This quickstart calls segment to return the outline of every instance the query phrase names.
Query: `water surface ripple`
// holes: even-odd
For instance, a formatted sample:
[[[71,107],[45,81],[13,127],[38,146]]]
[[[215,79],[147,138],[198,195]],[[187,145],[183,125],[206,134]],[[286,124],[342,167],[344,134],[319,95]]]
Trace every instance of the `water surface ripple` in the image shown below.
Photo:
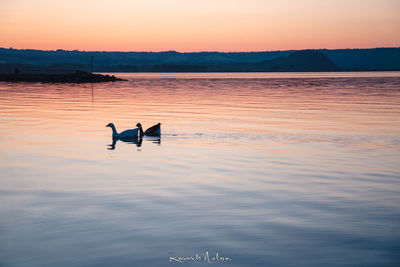
[[[188,257],[207,252],[231,257],[231,266],[399,266],[400,259],[400,73],[369,72],[365,73],[302,73],[134,74],[118,74],[127,82],[96,84],[82,84],[0,83],[0,202],[0,266],[172,266],[181,264],[169,262],[169,252]],[[118,141],[110,151],[111,131],[104,126],[112,121],[119,130],[135,127],[138,121],[146,128],[161,121],[163,134],[161,140],[145,138],[140,145]]]

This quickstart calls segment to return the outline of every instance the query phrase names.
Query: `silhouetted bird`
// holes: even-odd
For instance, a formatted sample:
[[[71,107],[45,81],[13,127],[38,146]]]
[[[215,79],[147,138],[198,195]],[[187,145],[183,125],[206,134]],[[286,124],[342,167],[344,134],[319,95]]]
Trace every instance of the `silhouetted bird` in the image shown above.
[[[159,123],[147,129],[144,133],[144,135],[149,136],[160,136],[161,134],[161,123]]]
[[[113,123],[109,123],[106,127],[110,127],[112,129],[113,135],[113,139],[120,139],[122,140],[126,138],[131,138],[144,136],[143,135],[142,125],[139,123],[135,126],[139,127],[134,129],[129,129],[124,131],[120,133],[118,133]]]

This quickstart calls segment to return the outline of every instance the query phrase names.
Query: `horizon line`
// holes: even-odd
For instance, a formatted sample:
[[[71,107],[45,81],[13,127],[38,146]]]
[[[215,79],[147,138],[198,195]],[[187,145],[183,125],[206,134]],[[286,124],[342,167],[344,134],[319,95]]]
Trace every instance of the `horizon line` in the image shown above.
[[[181,54],[186,53],[252,53],[275,52],[284,52],[293,51],[316,50],[357,50],[380,49],[393,49],[400,48],[400,46],[394,47],[396,46],[387,46],[389,47],[382,46],[377,47],[359,48],[317,48],[297,49],[275,50],[269,50],[247,51],[220,51],[214,50],[204,51],[191,51],[183,52],[175,50],[148,51],[135,51],[131,50],[129,51],[107,50],[81,50],[77,49],[69,50],[60,48],[56,49],[42,49],[28,48],[0,47],[0,49],[17,50],[29,50],[38,51],[55,52],[59,51],[72,52],[77,52],[100,53],[104,52],[107,53],[166,53],[170,52],[181,53]]]

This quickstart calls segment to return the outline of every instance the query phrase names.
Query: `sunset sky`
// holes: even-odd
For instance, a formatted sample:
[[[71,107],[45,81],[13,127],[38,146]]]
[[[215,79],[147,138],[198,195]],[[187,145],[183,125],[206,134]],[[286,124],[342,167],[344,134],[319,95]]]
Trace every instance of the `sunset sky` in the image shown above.
[[[118,51],[159,51],[174,50],[183,52],[194,51],[259,51],[316,48],[351,48],[400,47],[400,0],[290,0],[140,0],[66,0],[0,0],[0,47],[27,48],[53,50],[52,49]]]

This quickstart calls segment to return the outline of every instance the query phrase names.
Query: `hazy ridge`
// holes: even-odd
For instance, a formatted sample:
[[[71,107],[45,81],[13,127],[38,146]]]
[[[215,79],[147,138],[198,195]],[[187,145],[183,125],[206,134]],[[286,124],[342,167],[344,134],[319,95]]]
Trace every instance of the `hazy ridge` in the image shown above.
[[[341,71],[386,70],[400,70],[400,48],[347,49],[336,49],[271,51],[259,52],[202,52],[182,53],[174,51],[158,52],[120,52],[64,50],[57,50],[53,51],[24,49],[0,48],[0,70],[4,71],[16,68],[27,69],[69,69],[90,70],[90,57],[94,56],[94,71],[101,72],[158,72],[169,71],[173,72],[230,71],[236,72],[247,71]]]

